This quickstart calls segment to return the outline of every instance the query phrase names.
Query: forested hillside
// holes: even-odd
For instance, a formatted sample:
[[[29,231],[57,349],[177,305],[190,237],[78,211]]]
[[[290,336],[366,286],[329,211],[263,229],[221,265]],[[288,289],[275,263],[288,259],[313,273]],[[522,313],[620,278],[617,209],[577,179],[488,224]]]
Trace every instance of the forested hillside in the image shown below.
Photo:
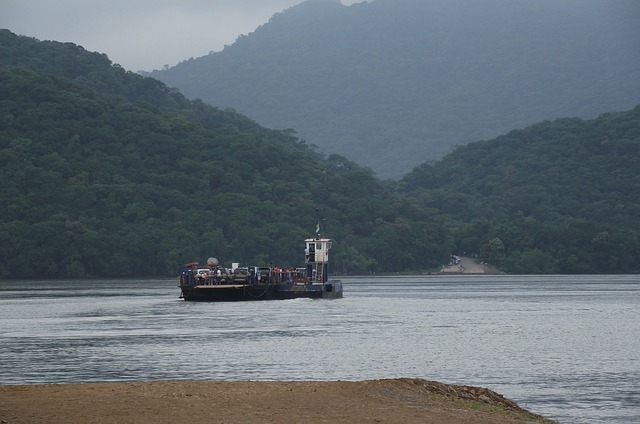
[[[455,223],[456,252],[476,253],[508,272],[525,273],[605,273],[640,272],[640,105],[629,112],[605,114],[593,120],[563,119],[540,123],[521,130],[515,130],[493,140],[479,142],[460,147],[437,164],[422,164],[401,181],[402,191],[423,206],[447,215],[449,223]]]
[[[452,253],[473,254],[513,273],[640,273],[640,106],[627,112],[609,113],[592,120],[569,118],[543,122],[493,139],[460,147],[440,161],[421,165],[396,184],[379,182],[372,172],[338,155],[323,156],[288,131],[267,130],[241,114],[188,99],[156,80],[127,72],[104,56],[70,43],[44,42],[0,30],[0,278],[173,275],[178,261],[204,260],[213,255],[225,263],[298,265],[302,259],[301,241],[312,234],[320,219],[323,234],[334,238],[333,271],[339,273],[395,272],[434,269]]]
[[[354,273],[396,271],[436,267],[451,251],[447,233],[431,214],[392,194],[367,170],[335,154],[326,158],[286,131],[266,130],[239,113],[220,110],[198,101],[189,101],[157,80],[141,77],[112,64],[105,55],[90,53],[71,43],[43,42],[0,30],[0,276],[30,278],[104,276],[174,275],[178,261],[204,260],[213,255],[226,265],[235,260],[246,265],[276,264],[296,267],[303,259],[303,239],[313,234],[319,219],[324,235],[334,238],[333,271]]]
[[[602,113],[627,110],[635,106],[640,98],[640,10],[636,0],[547,0],[525,1],[501,0],[375,0],[346,7],[337,0],[311,0],[274,16],[269,22],[219,52],[200,58],[187,60],[174,67],[150,74],[189,96],[220,107],[232,107],[271,128],[294,128],[308,143],[318,145],[322,151],[340,154],[372,169],[382,178],[399,178],[424,161],[441,158],[455,146],[493,137],[543,120],[574,116],[589,120]]]

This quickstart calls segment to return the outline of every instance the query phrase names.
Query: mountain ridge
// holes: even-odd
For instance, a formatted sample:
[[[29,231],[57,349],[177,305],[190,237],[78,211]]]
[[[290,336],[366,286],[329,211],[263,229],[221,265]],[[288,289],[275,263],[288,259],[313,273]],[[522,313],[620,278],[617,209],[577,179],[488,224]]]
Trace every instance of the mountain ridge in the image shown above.
[[[294,128],[302,138],[327,153],[337,153],[374,170],[380,177],[397,179],[423,162],[441,158],[455,146],[493,137],[543,120],[569,116],[591,119],[604,112],[628,110],[640,99],[640,56],[634,40],[640,39],[640,32],[634,24],[639,8],[631,2],[566,1],[514,2],[503,0],[448,2],[436,0],[425,2],[406,0],[398,2],[382,0],[345,6],[339,2],[318,0],[289,8],[222,51],[148,74],[180,89],[186,95],[222,107],[232,107],[270,128]]]

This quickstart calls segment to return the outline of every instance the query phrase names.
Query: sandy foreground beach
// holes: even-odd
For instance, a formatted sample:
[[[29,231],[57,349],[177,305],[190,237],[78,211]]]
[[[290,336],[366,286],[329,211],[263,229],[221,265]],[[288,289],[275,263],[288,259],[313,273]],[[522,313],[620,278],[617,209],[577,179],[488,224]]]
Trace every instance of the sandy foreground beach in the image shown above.
[[[475,424],[548,423],[552,422],[526,411],[511,401],[488,389],[466,386],[456,386],[418,379],[405,378],[354,382],[267,382],[245,381],[236,382],[168,381],[120,383],[95,383],[0,386],[0,423],[5,424],[28,423],[239,423],[438,423]]]

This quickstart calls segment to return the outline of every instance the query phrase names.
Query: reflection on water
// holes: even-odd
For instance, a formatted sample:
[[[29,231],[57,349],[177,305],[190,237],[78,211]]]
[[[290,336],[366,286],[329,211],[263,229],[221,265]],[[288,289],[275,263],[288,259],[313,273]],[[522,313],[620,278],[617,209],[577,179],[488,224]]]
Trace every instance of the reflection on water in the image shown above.
[[[488,387],[518,402],[521,406],[566,423],[608,422],[613,423],[640,422],[640,323],[637,310],[640,303],[640,276],[404,276],[396,277],[345,277],[345,298],[332,301],[301,299],[285,301],[234,303],[192,303],[179,300],[175,280],[0,282],[0,384],[177,379],[244,380],[356,380],[380,378],[412,377]]]

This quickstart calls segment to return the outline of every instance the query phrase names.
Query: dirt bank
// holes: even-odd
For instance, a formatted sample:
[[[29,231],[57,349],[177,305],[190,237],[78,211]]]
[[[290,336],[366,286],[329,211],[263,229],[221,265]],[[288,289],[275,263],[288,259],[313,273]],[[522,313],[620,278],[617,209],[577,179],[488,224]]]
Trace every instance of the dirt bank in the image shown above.
[[[0,386],[0,423],[5,424],[30,423],[100,423],[104,424],[141,423],[395,423],[483,424],[550,423],[540,417],[525,411],[509,400],[487,389],[464,386],[456,386],[416,379],[392,379],[355,382],[213,382],[177,381],[6,386]]]
[[[494,275],[503,273],[496,268],[482,263],[478,260],[473,258],[467,257],[461,257],[459,263],[446,266],[441,269],[440,274],[490,274]]]

